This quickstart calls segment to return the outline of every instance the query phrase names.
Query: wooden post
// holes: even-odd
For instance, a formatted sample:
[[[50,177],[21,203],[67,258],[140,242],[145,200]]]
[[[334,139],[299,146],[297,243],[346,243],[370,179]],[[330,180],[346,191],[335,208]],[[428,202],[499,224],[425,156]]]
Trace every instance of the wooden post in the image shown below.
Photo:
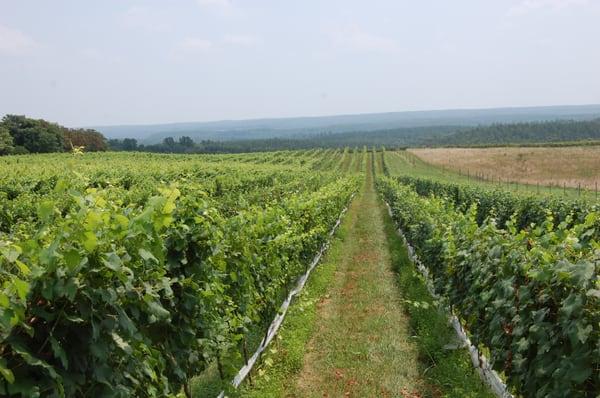
[[[578,183],[578,197],[582,196],[581,195],[581,185],[582,184]]]

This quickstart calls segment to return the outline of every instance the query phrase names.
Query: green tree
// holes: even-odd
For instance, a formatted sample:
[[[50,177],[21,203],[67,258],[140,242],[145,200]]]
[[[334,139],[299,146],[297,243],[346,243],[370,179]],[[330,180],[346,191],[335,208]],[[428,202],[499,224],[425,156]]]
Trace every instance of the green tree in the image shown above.
[[[13,139],[9,132],[5,127],[1,126],[0,127],[0,155],[3,155],[10,154],[14,148],[13,145]]]
[[[41,119],[37,120],[18,115],[7,115],[2,119],[2,123],[12,136],[14,145],[23,147],[28,151],[34,153],[63,152],[63,137],[62,128],[57,124],[46,121]]]
[[[124,138],[122,142],[122,150],[127,151],[133,151],[137,150],[138,147],[137,140],[133,138]]]
[[[169,148],[173,148],[176,144],[174,138],[172,137],[165,137],[163,141],[163,145],[169,147]]]
[[[188,136],[183,136],[179,138],[179,145],[186,147],[194,147],[195,144],[192,138]]]
[[[102,134],[95,130],[91,129],[75,129],[63,128],[64,144],[64,150],[69,151],[74,147],[83,146],[86,152],[107,151],[108,146],[106,139]]]

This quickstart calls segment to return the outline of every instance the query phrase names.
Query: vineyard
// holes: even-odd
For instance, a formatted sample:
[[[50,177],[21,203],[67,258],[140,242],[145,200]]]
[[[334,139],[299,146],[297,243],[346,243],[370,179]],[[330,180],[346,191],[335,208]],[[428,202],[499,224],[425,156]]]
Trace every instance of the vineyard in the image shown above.
[[[59,155],[8,158],[2,162],[0,230],[1,276],[0,309],[2,391],[4,395],[47,396],[163,396],[177,393],[209,364],[242,351],[245,335],[251,330],[265,325],[271,320],[287,290],[325,240],[328,232],[359,183],[351,171],[361,170],[363,151],[314,151],[307,152],[211,157],[91,154],[78,158]]]
[[[391,207],[392,219],[429,271],[436,292],[458,317],[474,345],[485,355],[514,396],[557,397],[595,397],[600,389],[600,208],[592,201],[554,195],[515,193],[497,186],[447,178],[444,171],[423,168],[420,174],[402,153],[362,148],[347,148],[218,155],[167,155],[136,153],[105,153],[29,155],[0,158],[0,396],[56,397],[87,396],[193,396],[195,379],[217,378],[218,389],[225,387],[263,339],[280,306],[317,253],[329,244],[330,232],[350,202],[362,202],[374,221],[383,215],[382,197]],[[427,347],[423,369],[442,367],[444,363],[467,363],[467,351],[444,352],[450,331],[442,303],[410,301],[409,293],[400,291],[412,321],[412,339]],[[454,367],[455,381],[435,381],[436,370],[417,372],[424,381],[413,384],[415,389],[424,384],[440,384],[431,391],[445,391],[447,396],[469,396],[462,385],[475,385],[476,374]],[[379,235],[370,252],[352,255],[365,265],[384,244],[382,226],[373,233],[363,230],[361,241],[344,238],[359,250],[369,235]],[[304,363],[282,378],[282,386],[301,375]],[[432,331],[414,324],[420,320],[442,319]],[[384,327],[373,338],[410,332]],[[323,292],[310,303],[318,319],[318,306],[327,301]],[[332,396],[362,383],[352,378],[354,384],[344,381]],[[416,275],[414,264],[406,263],[398,271]],[[347,366],[369,366],[369,360],[362,357]],[[386,307],[388,312],[405,313],[398,307]],[[259,379],[245,393],[262,387]],[[412,285],[422,283],[421,277],[411,276]],[[333,383],[343,373],[337,366]],[[349,300],[345,290],[338,300]],[[408,396],[396,390],[390,396]],[[351,275],[366,271],[357,267]]]
[[[392,216],[433,276],[436,291],[445,297],[463,323],[475,345],[489,354],[494,368],[505,377],[511,390],[522,396],[553,397],[595,396],[600,389],[600,289],[598,276],[600,271],[600,212],[597,206],[579,201],[530,196],[526,197],[501,190],[493,190],[431,179],[404,176],[400,177],[381,177],[377,182],[379,190],[392,209]]]

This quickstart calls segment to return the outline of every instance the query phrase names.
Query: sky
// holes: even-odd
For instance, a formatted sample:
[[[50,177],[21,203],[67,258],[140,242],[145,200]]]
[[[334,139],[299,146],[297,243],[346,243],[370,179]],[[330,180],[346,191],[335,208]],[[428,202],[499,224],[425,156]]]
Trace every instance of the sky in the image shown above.
[[[97,0],[0,0],[0,114],[13,113],[51,120],[68,126],[156,123],[273,117],[310,116],[416,110],[600,103],[600,0],[301,0]]]

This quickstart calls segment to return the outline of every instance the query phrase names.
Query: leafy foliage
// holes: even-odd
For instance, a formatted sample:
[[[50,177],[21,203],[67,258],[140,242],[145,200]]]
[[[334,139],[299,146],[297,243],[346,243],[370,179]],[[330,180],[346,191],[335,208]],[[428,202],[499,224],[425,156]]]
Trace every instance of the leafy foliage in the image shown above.
[[[86,152],[106,151],[108,148],[107,142],[104,136],[100,133],[92,129],[73,129],[63,128],[64,146],[64,151],[69,151],[73,149],[73,147],[84,147]]]
[[[11,180],[21,183],[13,210],[21,203],[25,208],[0,234],[0,353],[1,395],[30,396],[171,396],[179,394],[183,385],[213,361],[239,351],[242,338],[252,328],[261,327],[271,320],[286,292],[327,237],[327,233],[357,185],[357,179],[332,173],[320,174],[295,167],[290,168],[253,164],[242,167],[191,158],[161,157],[143,154],[133,160],[120,155],[88,155],[105,162],[99,165],[82,157],[69,160],[75,164],[73,171],[64,171],[64,163],[54,171],[49,160],[67,159],[56,155],[37,161],[48,169],[44,175],[34,167]],[[28,189],[27,179],[47,179],[41,186]]]
[[[568,220],[569,224],[583,222],[588,213],[592,210],[597,210],[597,207],[583,200],[573,200],[554,197],[529,196],[516,194],[502,189],[490,189],[467,184],[452,183],[423,178],[418,178],[407,176],[397,178],[401,183],[413,187],[416,192],[423,196],[432,196],[442,197],[451,202],[459,211],[466,212],[474,205],[476,205],[476,221],[481,225],[488,217],[493,216],[499,226],[503,227],[511,220],[518,229],[528,228],[533,223],[540,225],[545,222],[550,212],[555,223],[557,224]]]
[[[70,129],[41,119],[37,120],[18,115],[5,115],[0,124],[0,155],[12,154],[41,153],[61,152],[65,150],[69,151],[74,147],[83,146],[88,151],[105,151],[107,147],[106,141],[103,135],[94,130],[88,129]],[[9,137],[6,136],[6,131],[8,131]]]
[[[446,297],[460,315],[475,344],[489,349],[494,368],[505,375],[510,386],[520,395],[536,397],[594,397],[600,389],[600,288],[598,276],[600,269],[600,213],[591,209],[579,222],[568,214],[562,222],[556,222],[557,217],[550,208],[546,210],[546,217],[529,224],[525,230],[518,227],[520,216],[518,212],[507,220],[501,228],[491,209],[481,221],[483,214],[475,201],[469,203],[464,211],[457,209],[468,202],[454,201],[451,195],[422,198],[410,187],[384,176],[376,184],[392,208],[393,217],[432,273],[437,291]]]
[[[4,127],[0,125],[0,155],[5,155],[11,153],[13,149],[13,139],[8,130]]]

